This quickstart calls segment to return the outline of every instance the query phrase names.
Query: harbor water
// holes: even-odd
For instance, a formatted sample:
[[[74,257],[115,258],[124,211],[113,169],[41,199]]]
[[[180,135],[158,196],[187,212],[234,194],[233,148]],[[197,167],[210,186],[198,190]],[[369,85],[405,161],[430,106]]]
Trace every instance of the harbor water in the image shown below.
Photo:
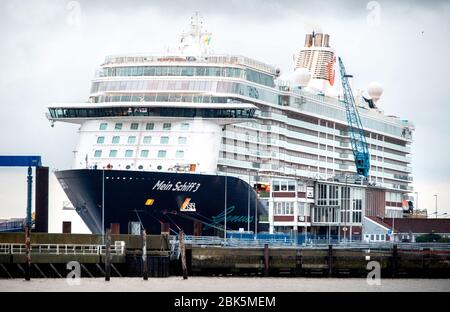
[[[168,278],[151,278],[147,281],[137,278],[112,278],[109,282],[105,282],[104,278],[81,278],[79,285],[72,284],[65,279],[33,279],[29,281],[18,279],[0,280],[0,292],[19,291],[45,292],[49,291],[62,292],[98,291],[135,292],[141,291],[158,292],[183,292],[187,290],[191,292],[309,292],[393,292],[450,292],[450,279],[381,279],[380,285],[370,285],[365,278],[273,278],[251,277],[189,277],[186,281],[179,277],[170,277]]]

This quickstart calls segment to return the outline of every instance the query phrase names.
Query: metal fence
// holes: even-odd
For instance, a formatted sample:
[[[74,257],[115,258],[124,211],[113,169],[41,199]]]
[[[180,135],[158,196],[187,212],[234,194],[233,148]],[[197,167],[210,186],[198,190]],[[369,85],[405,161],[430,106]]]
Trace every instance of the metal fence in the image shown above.
[[[417,243],[381,242],[347,241],[340,241],[336,239],[310,238],[301,239],[278,235],[274,236],[258,235],[254,236],[242,235],[233,235],[229,236],[225,239],[217,236],[191,236],[185,235],[185,244],[193,246],[202,246],[200,247],[216,246],[234,248],[262,248],[266,244],[273,248],[295,248],[318,249],[324,249],[331,245],[336,249],[392,249],[395,244],[398,250],[409,251],[418,251],[426,249],[435,250],[446,250],[450,251],[450,243]],[[177,236],[171,236],[170,240],[171,246],[175,254],[178,248],[179,244]]]
[[[67,244],[32,244],[30,248],[31,254],[40,254],[63,255],[102,255],[106,254],[106,245],[89,245]],[[0,254],[25,254],[26,250],[25,244],[0,244]],[[115,242],[117,243],[111,246],[111,254],[116,255],[125,255],[125,244],[122,242]]]

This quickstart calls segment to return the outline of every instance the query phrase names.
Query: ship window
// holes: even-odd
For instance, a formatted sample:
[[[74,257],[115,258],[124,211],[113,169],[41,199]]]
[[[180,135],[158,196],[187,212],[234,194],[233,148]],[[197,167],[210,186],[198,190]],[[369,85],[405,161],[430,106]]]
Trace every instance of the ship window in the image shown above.
[[[184,152],[185,151],[180,150],[176,151],[176,158],[184,158]]]
[[[131,125],[130,129],[133,130],[138,130],[139,126],[139,124],[137,123],[131,123]]]
[[[168,144],[169,140],[169,137],[165,136],[164,136],[160,138],[160,144]]]
[[[151,142],[151,136],[145,136],[143,139],[143,144],[150,144]]]
[[[128,144],[134,144],[136,141],[136,136],[129,136],[128,139]]]
[[[147,150],[141,150],[140,157],[148,157],[149,151]]]
[[[146,130],[153,130],[154,128],[154,123],[147,123],[146,126]]]
[[[181,130],[189,130],[189,123],[182,123],[181,126]]]
[[[114,144],[118,144],[120,141],[120,137],[118,136],[114,136],[112,139],[112,143]]]
[[[185,137],[178,137],[178,144],[186,144],[187,140],[187,138]]]
[[[102,151],[100,150],[96,150],[94,154],[94,157],[98,158],[101,157],[102,153]]]
[[[99,127],[99,130],[106,130],[107,128],[107,123],[101,123]]]
[[[117,155],[117,150],[110,150],[109,155],[109,157],[116,157]]]
[[[165,158],[166,156],[166,152],[167,154],[166,150],[159,150],[158,153],[158,158]]]
[[[125,157],[133,157],[133,150],[126,150],[125,153]]]
[[[121,130],[122,128],[122,123],[116,123],[115,126],[115,128],[113,129],[117,130]]]
[[[104,142],[105,137],[103,136],[99,136],[97,139],[97,144],[103,144]]]
[[[164,123],[163,126],[163,130],[171,130],[171,123]]]

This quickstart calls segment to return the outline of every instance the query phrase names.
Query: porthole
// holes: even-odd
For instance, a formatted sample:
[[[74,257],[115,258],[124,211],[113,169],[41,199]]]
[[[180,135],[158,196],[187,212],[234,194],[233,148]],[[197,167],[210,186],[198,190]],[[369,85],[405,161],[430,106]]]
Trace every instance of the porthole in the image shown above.
[[[142,167],[144,166],[140,165],[139,164],[138,169],[142,170],[144,168]]]
[[[161,170],[162,168],[161,164],[160,166],[159,164],[157,167],[158,170]]]
[[[128,164],[126,167],[127,170],[131,168],[130,164],[129,166]]]

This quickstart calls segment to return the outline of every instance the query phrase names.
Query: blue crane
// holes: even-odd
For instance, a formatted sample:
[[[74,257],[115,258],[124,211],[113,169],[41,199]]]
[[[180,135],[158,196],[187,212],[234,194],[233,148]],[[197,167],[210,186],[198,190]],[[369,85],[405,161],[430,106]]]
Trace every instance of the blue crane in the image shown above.
[[[0,156],[0,167],[28,167],[27,186],[27,207],[26,224],[30,229],[32,225],[31,209],[32,211],[32,167],[41,167],[41,156]]]
[[[348,131],[350,135],[351,142],[357,173],[358,174],[368,178],[370,167],[370,156],[366,139],[363,127],[355,102],[348,78],[353,76],[347,74],[341,58],[338,58],[340,68],[340,72],[344,95],[344,100],[348,125]]]

